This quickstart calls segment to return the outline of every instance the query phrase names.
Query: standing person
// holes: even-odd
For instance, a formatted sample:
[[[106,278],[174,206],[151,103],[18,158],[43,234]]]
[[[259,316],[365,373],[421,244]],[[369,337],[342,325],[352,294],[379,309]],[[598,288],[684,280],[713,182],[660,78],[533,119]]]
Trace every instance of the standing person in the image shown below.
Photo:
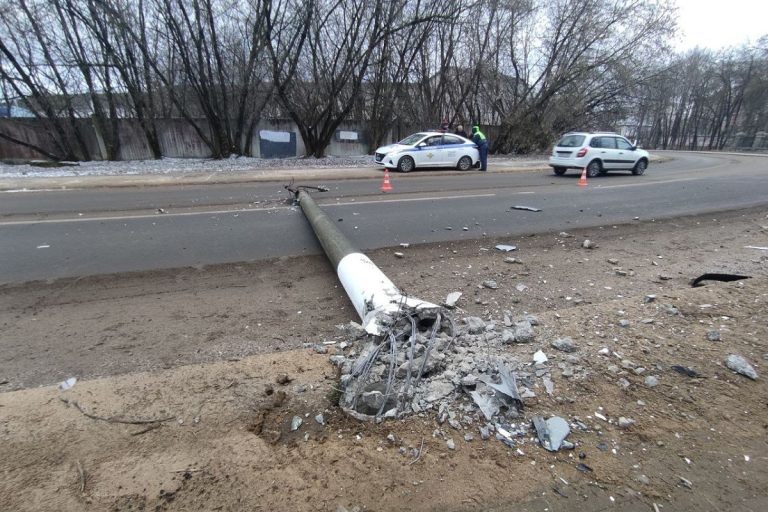
[[[465,138],[469,138],[468,134],[464,131],[463,126],[464,125],[459,124],[456,129],[455,134]]]
[[[480,164],[480,170],[484,172],[487,171],[488,142],[486,136],[480,131],[479,126],[476,125],[472,127],[472,141],[477,145],[479,150]]]

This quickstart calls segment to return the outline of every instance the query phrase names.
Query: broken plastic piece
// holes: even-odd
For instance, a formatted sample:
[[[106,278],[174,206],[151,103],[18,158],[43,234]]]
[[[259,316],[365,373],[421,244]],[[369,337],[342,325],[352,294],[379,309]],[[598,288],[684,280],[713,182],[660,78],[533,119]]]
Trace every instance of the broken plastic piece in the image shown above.
[[[516,377],[506,366],[503,362],[499,361],[498,366],[499,375],[501,379],[501,384],[496,384],[492,382],[489,376],[483,376],[478,380],[480,380],[490,387],[502,393],[513,400],[514,404],[518,409],[522,409],[523,405],[516,383]]]
[[[76,383],[78,378],[72,377],[63,381],[58,384],[58,389],[64,391],[65,391],[72,388]]]
[[[525,206],[512,206],[511,209],[522,210],[536,212],[541,212],[542,210],[538,208]]]
[[[701,282],[709,280],[714,281],[728,282],[751,278],[748,276],[735,274],[715,273],[706,273],[692,280],[690,284],[692,287],[696,287],[701,286]]]
[[[499,413],[499,405],[495,398],[484,394],[478,391],[471,391],[470,395],[488,421],[490,420]]]

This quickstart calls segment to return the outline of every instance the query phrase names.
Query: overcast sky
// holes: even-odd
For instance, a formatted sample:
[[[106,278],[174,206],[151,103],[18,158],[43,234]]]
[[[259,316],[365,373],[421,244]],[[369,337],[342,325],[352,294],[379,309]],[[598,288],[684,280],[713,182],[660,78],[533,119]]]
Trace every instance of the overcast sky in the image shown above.
[[[687,50],[697,46],[717,49],[728,46],[736,46],[749,40],[754,44],[760,36],[768,34],[768,0],[676,0],[679,7],[679,17],[678,22],[679,32],[676,46],[678,50]]]

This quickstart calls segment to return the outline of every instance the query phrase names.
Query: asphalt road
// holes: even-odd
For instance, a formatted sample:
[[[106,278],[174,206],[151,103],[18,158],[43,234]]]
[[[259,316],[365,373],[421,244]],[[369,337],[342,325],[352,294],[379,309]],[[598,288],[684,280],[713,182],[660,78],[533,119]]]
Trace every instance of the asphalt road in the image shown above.
[[[671,154],[673,160],[652,166],[643,177],[621,172],[591,179],[587,187],[577,187],[578,173],[558,177],[542,171],[461,174],[427,171],[406,175],[392,174],[394,192],[381,195],[379,179],[315,181],[309,184],[330,186],[331,191],[314,195],[343,232],[361,249],[393,246],[403,242],[413,243],[521,235],[597,226],[743,208],[768,204],[768,157],[680,153]],[[320,247],[300,210],[290,205],[282,183],[245,184],[0,193],[0,283],[255,260],[279,256],[321,253]],[[541,213],[511,209],[516,205],[540,208]]]

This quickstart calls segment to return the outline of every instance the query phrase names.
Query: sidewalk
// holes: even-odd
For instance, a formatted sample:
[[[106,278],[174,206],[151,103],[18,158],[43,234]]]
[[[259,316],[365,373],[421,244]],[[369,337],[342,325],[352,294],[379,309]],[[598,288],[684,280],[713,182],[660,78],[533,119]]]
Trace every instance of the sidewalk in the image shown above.
[[[245,183],[258,182],[285,182],[294,179],[305,181],[312,180],[336,180],[380,178],[384,169],[374,164],[364,166],[283,168],[261,168],[229,170],[214,167],[227,161],[206,161],[212,165],[210,169],[181,170],[149,173],[136,173],[135,168],[141,168],[144,162],[137,162],[130,174],[108,175],[71,175],[78,172],[78,167],[61,168],[61,173],[70,175],[50,176],[58,170],[40,169],[39,173],[47,176],[33,176],[39,169],[28,166],[13,166],[14,169],[23,169],[29,174],[21,176],[19,171],[13,176],[5,178],[0,171],[0,191],[22,191],[101,188],[143,187]],[[532,158],[501,156],[489,158],[489,173],[509,173],[531,171],[550,172],[546,157],[538,156]],[[453,169],[430,169],[404,174],[398,172],[398,179],[471,174],[479,174],[478,170],[460,171]],[[669,160],[669,157],[651,156],[652,161],[656,163]],[[124,167],[131,168],[130,162],[120,162]],[[200,167],[201,161],[196,161],[195,166]],[[295,159],[291,164],[296,165]]]

